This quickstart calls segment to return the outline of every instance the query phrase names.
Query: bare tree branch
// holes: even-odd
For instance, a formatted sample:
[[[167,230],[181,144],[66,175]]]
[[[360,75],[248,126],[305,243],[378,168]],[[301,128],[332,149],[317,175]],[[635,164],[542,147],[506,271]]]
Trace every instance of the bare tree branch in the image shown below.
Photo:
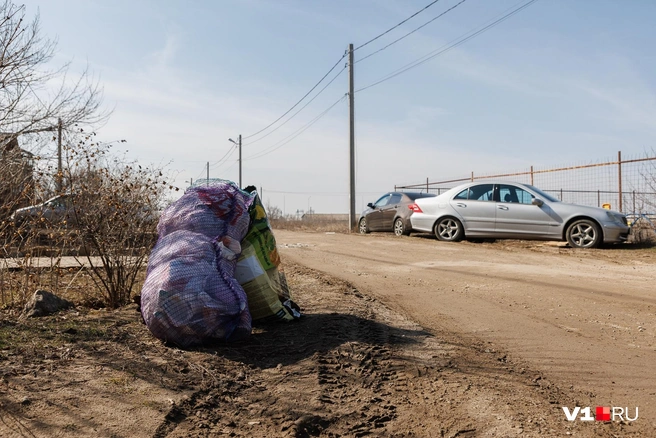
[[[0,6],[0,131],[12,135],[5,136],[6,142],[23,134],[55,131],[60,119],[65,130],[79,124],[94,126],[103,122],[109,117],[109,113],[101,111],[102,90],[97,81],[93,82],[88,67],[76,80],[70,81],[68,74],[70,63],[52,71],[47,69],[47,64],[52,60],[56,46],[56,41],[40,37],[39,15],[30,22],[26,21],[24,5],[18,6],[9,0],[5,0]]]

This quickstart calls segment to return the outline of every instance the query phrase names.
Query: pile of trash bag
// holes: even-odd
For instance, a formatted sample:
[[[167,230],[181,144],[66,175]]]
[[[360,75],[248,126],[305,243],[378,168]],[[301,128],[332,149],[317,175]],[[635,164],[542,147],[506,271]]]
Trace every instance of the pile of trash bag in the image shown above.
[[[154,336],[164,341],[184,348],[212,342],[244,339],[251,334],[253,320],[273,319],[290,321],[300,317],[299,308],[292,300],[280,263],[275,241],[266,214],[258,196],[241,190],[232,181],[221,181],[206,185],[191,187],[162,213],[157,227],[158,240],[150,254],[145,282],[141,292],[141,310],[144,321]]]

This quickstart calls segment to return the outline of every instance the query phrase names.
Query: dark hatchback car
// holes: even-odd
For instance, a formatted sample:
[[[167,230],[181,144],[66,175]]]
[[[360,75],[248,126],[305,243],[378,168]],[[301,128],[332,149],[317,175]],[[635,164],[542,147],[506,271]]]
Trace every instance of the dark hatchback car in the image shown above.
[[[413,213],[412,206],[416,199],[436,196],[435,194],[412,192],[389,192],[379,198],[376,202],[367,204],[367,208],[363,212],[359,221],[358,226],[359,232],[363,234],[375,231],[393,232],[398,236],[410,234],[412,230],[410,221],[410,217]]]

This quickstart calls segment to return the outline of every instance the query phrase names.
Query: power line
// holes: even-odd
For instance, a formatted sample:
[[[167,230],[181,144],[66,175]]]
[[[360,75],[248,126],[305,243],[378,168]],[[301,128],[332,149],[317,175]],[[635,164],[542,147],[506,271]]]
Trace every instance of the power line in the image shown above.
[[[222,162],[227,160],[236,150],[236,148],[234,147],[230,147],[226,154],[217,161],[210,165],[212,167],[214,167],[222,163]]]
[[[243,139],[247,139],[257,135],[269,128],[279,121],[293,110],[297,106],[315,89],[320,85],[323,81],[337,66],[346,56],[346,52],[342,56],[328,72],[297,102],[288,110],[283,114],[271,123],[264,128],[250,135],[242,137]]]
[[[226,173],[237,165],[238,161],[239,160],[234,160],[232,164],[230,166],[223,170],[224,173]],[[218,172],[218,169],[217,170]]]
[[[409,17],[384,32],[373,38],[361,45],[355,48],[354,51],[359,49],[367,45],[376,40],[395,29],[400,26],[414,17],[427,9],[432,6],[440,0],[435,0],[420,10],[416,12]]]
[[[346,93],[320,114],[312,120],[307,124],[289,136],[285,138],[277,143],[265,149],[258,153],[244,159],[248,160],[262,157],[276,150],[285,145],[297,137],[319,120],[323,117],[335,106],[346,98]]]
[[[244,140],[251,138],[265,131],[282,119],[301,103],[302,101],[314,91],[337,66],[346,56],[346,51],[342,56],[328,72],[297,102],[288,110],[275,120],[265,127],[254,133],[243,137]],[[439,1],[440,0],[435,0],[406,19],[384,32],[361,45],[354,50],[361,48],[367,45],[393,30],[427,9]],[[300,109],[303,110],[307,105]]]
[[[214,169],[214,172],[225,171],[226,171],[233,168],[233,167],[239,163],[239,159],[234,159],[232,160],[226,160],[220,165]],[[223,169],[226,165],[230,165],[224,169]]]
[[[360,62],[384,50],[398,42],[402,40],[426,26],[454,9],[466,1],[467,0],[462,0],[453,6],[432,19],[408,33],[390,43],[378,50],[356,61],[356,63]]]
[[[196,178],[193,178],[197,180],[205,174],[206,174],[206,167],[204,166],[202,171],[200,172]]]
[[[341,75],[346,68],[345,65],[333,78],[308,102],[295,113],[290,117],[278,126],[266,134],[261,137],[250,142],[243,145],[251,145],[267,137],[282,127],[291,120],[302,111],[310,104],[329,86]]]
[[[284,194],[306,195],[329,196],[345,196],[347,195],[343,192],[312,192],[280,191],[267,189],[266,191],[267,193]]]
[[[260,130],[252,134],[243,137],[244,140],[251,138],[267,130],[281,120],[295,108],[316,89],[347,55],[346,51],[342,56],[328,72],[297,102],[288,110],[275,120]],[[357,50],[369,44],[395,29],[427,9],[439,1],[440,0],[435,0],[409,17],[382,33],[354,49]],[[290,120],[307,106],[306,104],[305,106],[286,121]],[[325,87],[316,95],[318,96],[326,87]],[[263,137],[254,141],[258,141],[267,136],[263,136]],[[333,81],[337,78],[335,77]]]
[[[437,56],[447,52],[456,47],[494,27],[537,1],[538,0],[531,0],[519,7],[514,9],[500,18],[473,33],[470,31],[464,34],[458,39],[454,40],[446,45],[404,66],[380,80],[355,91],[360,92],[373,87],[393,78],[422,64]],[[462,37],[467,34],[469,36]]]

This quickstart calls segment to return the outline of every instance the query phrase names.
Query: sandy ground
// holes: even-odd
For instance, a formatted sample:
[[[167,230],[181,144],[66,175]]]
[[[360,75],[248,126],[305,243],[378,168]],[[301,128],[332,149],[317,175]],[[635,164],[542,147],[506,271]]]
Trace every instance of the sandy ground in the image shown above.
[[[0,436],[5,437],[249,437],[370,436],[445,437],[570,436],[593,437],[656,436],[656,295],[656,250],[627,247],[580,251],[553,244],[517,242],[447,244],[421,234],[399,238],[383,234],[355,235],[280,231],[275,231],[290,286],[305,315],[298,323],[258,325],[247,342],[186,351],[164,346],[150,335],[134,306],[112,311],[79,308],[50,317],[20,321],[9,311],[0,314]],[[636,421],[567,421],[563,408],[625,407],[633,418],[637,407],[640,415]]]

